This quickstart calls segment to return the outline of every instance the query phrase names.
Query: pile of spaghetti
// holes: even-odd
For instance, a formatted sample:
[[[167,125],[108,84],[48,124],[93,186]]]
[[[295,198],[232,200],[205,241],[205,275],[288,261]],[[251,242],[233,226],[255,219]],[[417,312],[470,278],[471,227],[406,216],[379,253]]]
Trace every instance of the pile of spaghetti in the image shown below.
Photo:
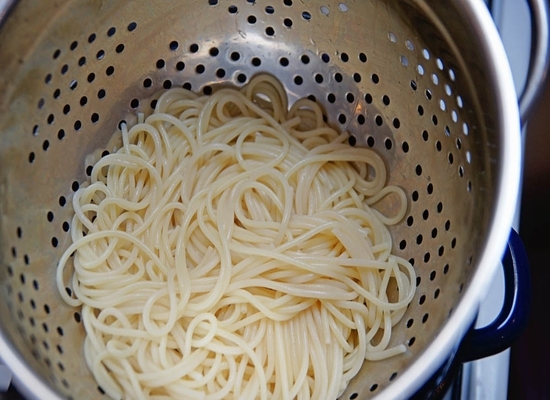
[[[121,126],[121,148],[97,161],[87,182],[73,196],[74,215],[71,227],[72,243],[61,258],[57,271],[57,285],[66,303],[80,308],[86,333],[84,353],[88,365],[101,388],[112,398],[249,399],[335,399],[360,369],[364,360],[379,360],[405,351],[405,345],[389,345],[393,327],[402,317],[414,293],[415,272],[409,262],[391,254],[392,242],[387,226],[399,222],[406,213],[407,201],[401,188],[386,185],[385,163],[373,150],[349,146],[346,133],[339,133],[325,124],[320,106],[309,99],[298,100],[289,110],[284,87],[271,76],[258,76],[242,89],[221,89],[207,97],[182,89],[169,89],[159,97],[154,112],[131,127]],[[388,195],[400,201],[396,215],[384,215],[373,206]]]

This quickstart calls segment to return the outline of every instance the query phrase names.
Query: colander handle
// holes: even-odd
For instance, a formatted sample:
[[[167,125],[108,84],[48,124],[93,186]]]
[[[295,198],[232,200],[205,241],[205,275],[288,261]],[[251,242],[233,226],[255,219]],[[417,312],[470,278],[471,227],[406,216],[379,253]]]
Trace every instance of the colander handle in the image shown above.
[[[527,0],[528,5],[531,17],[531,45],[529,66],[528,67],[527,80],[519,99],[519,105],[520,115],[522,126],[526,123],[531,115],[544,86],[548,70],[549,56],[549,16],[547,0]]]
[[[529,265],[525,248],[517,232],[512,229],[505,254],[502,262],[504,273],[504,297],[503,306],[497,318],[490,325],[477,329],[471,329],[462,342],[460,357],[462,362],[472,361],[494,355],[509,348],[522,332],[527,323],[531,297],[531,286]]]

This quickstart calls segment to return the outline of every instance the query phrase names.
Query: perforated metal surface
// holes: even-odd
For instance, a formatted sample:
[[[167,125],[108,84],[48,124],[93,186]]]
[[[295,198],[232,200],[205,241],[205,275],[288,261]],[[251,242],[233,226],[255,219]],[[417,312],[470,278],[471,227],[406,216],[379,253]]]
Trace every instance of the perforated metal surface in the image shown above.
[[[101,395],[82,358],[83,329],[78,311],[63,304],[55,288],[54,272],[58,258],[70,243],[71,196],[86,178],[94,161],[117,146],[110,139],[120,121],[134,122],[138,111],[151,111],[159,89],[181,87],[208,94],[223,85],[244,86],[256,73],[272,73],[284,83],[291,101],[308,96],[322,105],[329,123],[350,133],[350,145],[372,147],[382,155],[388,165],[390,183],[404,187],[411,205],[403,222],[392,229],[396,253],[410,260],[417,270],[417,294],[391,342],[407,344],[408,353],[380,363],[367,362],[341,398],[362,398],[381,393],[395,381],[432,342],[453,312],[477,268],[478,255],[485,245],[499,174],[501,130],[492,98],[491,80],[484,75],[482,50],[474,47],[467,36],[456,38],[449,34],[456,20],[443,30],[440,18],[460,13],[450,4],[447,10],[429,8],[424,2],[342,1],[230,1],[207,0],[190,2],[135,2],[59,1],[52,6],[35,1],[18,3],[0,34],[0,83],[5,89],[0,96],[0,287],[3,301],[1,326],[6,336],[38,374],[67,398],[82,399]]]

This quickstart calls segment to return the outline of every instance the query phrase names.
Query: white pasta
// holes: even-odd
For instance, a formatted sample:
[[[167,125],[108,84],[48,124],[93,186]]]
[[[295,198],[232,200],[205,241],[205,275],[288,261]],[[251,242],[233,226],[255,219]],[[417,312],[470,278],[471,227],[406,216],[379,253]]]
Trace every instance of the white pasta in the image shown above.
[[[183,89],[169,89],[159,97],[154,112],[130,128],[121,126],[122,144],[117,152],[104,156],[94,166],[89,180],[73,195],[74,216],[71,227],[72,245],[64,252],[57,269],[57,283],[61,296],[71,306],[80,307],[86,334],[84,349],[85,360],[101,388],[113,399],[335,399],[360,369],[364,360],[380,360],[405,351],[404,345],[390,346],[392,327],[400,321],[415,291],[415,273],[409,262],[392,254],[392,241],[387,225],[399,223],[407,211],[406,196],[400,188],[386,185],[386,169],[382,158],[370,149],[350,147],[346,133],[340,134],[323,122],[322,109],[313,101],[300,99],[289,110],[285,90],[275,78],[261,74],[240,90],[225,88],[203,97]],[[396,215],[387,216],[371,207],[387,196],[396,196],[401,204]]]

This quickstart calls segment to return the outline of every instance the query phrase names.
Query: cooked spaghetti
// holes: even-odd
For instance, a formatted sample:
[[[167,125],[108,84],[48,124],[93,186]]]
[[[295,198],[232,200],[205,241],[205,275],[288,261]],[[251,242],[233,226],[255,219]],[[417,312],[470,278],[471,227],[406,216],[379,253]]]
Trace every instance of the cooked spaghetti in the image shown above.
[[[72,245],[64,252],[56,272],[60,294],[68,304],[80,308],[86,335],[84,346],[85,360],[101,388],[112,398],[261,399],[335,399],[362,367],[364,359],[380,360],[405,351],[405,345],[389,346],[393,326],[401,319],[414,294],[415,273],[410,263],[392,254],[392,241],[387,226],[401,221],[408,205],[402,189],[387,185],[384,161],[371,149],[350,147],[346,133],[339,133],[325,124],[320,106],[307,98],[297,101],[289,110],[284,87],[271,76],[258,76],[242,89],[221,89],[209,96],[200,96],[184,89],[169,89],[159,97],[154,112],[130,128],[121,125],[121,145],[117,152],[102,157],[93,167],[89,182],[82,185],[73,197],[74,216],[71,227]],[[385,215],[374,206],[389,195],[400,201],[396,215]],[[72,273],[69,284],[63,280]]]

